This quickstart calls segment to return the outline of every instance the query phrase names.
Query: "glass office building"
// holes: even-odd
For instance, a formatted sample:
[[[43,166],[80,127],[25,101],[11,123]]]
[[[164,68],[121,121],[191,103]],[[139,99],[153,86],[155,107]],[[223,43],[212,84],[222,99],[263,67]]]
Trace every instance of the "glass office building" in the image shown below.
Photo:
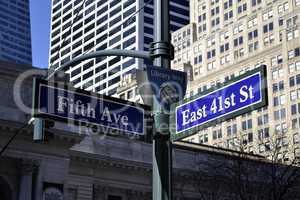
[[[32,63],[31,42],[30,19],[29,4],[29,0],[1,0],[0,3],[0,59],[7,61],[12,61],[17,63],[30,64]]]
[[[54,0],[52,4],[52,22],[49,66],[55,68],[80,55],[98,50],[113,49],[148,50],[150,41],[153,41],[153,1],[133,0],[88,0],[84,2],[83,0]],[[67,70],[70,75],[70,79],[75,86],[91,91],[109,95],[115,95],[120,81],[126,74],[134,72],[135,69],[144,65],[144,61],[139,59],[120,57],[108,57],[85,61]],[[174,31],[189,23],[189,0],[170,0],[171,30]]]

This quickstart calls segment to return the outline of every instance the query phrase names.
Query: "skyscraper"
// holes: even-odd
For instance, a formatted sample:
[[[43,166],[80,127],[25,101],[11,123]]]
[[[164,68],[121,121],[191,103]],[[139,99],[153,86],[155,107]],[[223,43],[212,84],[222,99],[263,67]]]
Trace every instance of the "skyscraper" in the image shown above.
[[[225,122],[216,125],[203,130],[187,140],[191,141],[228,148],[238,149],[243,146],[245,151],[268,155],[274,151],[275,146],[280,148],[278,158],[283,159],[283,155],[293,147],[295,155],[300,157],[300,135],[299,131],[300,117],[300,37],[300,0],[292,0],[279,1],[271,0],[227,0],[223,1],[217,0],[191,0],[191,23],[172,34],[172,41],[175,47],[175,58],[172,63],[172,68],[187,71],[189,76],[189,80],[187,97],[193,96],[218,85],[263,64],[267,65],[268,97],[268,106]]]
[[[30,64],[32,63],[31,42],[30,19],[29,4],[29,0],[1,0],[0,3],[0,60],[12,61],[17,63]]]
[[[57,67],[80,55],[97,50],[112,49],[148,50],[149,44],[153,39],[153,1],[135,0],[61,0],[54,0],[52,4],[52,20],[50,58],[50,67]],[[108,57],[88,60],[70,68],[66,73],[70,73],[70,78],[73,84],[77,87],[108,95],[114,95],[123,76],[134,71],[134,70],[145,63],[142,60],[128,57]],[[171,30],[174,31],[189,23],[189,4],[188,0],[170,0]]]

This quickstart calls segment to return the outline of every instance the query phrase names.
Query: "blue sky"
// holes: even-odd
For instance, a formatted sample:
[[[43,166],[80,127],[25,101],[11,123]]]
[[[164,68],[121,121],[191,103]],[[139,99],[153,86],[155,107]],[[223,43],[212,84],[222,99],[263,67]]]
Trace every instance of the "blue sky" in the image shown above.
[[[30,0],[31,29],[32,49],[33,66],[44,68],[48,68],[49,40],[50,26],[51,4],[51,0]]]

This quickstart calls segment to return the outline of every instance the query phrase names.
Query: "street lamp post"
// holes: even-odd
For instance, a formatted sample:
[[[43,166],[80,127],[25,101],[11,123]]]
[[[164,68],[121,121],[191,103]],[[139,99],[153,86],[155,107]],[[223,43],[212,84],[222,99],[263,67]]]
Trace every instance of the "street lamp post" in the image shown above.
[[[169,127],[169,115],[168,113],[157,100],[156,98],[153,98],[153,107],[155,127],[153,141],[153,200],[172,200],[172,187],[171,183],[172,171],[172,154],[170,138]],[[170,61],[173,56],[172,53],[172,46],[170,42],[169,14],[169,0],[154,0],[154,42],[152,45],[152,50],[151,54],[154,58],[154,65],[158,67],[166,68],[170,69]]]
[[[170,61],[173,56],[173,48],[170,42],[169,13],[169,0],[154,0],[154,41],[151,45],[150,52],[128,50],[114,49],[99,51],[80,56],[66,63],[53,71],[49,71],[47,80],[54,78],[57,73],[66,70],[70,67],[80,62],[88,59],[106,56],[126,56],[144,59],[153,59],[155,66],[170,69]],[[152,107],[155,125],[153,133],[153,200],[171,200],[172,198],[171,176],[172,172],[172,154],[169,129],[169,111],[165,109],[157,99],[153,95],[153,103]],[[37,140],[43,140],[43,123],[41,118],[35,119],[34,136]]]

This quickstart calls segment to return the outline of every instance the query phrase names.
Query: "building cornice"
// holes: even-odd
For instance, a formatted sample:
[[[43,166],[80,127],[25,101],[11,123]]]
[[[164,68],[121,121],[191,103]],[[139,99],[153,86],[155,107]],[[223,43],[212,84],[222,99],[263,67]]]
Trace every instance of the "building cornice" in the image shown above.
[[[108,156],[106,155],[94,154],[78,151],[71,150],[70,152],[70,156],[71,160],[76,161],[82,162],[95,167],[108,168],[114,167],[114,168],[130,170],[144,172],[144,173],[148,173],[152,171],[152,164],[150,163],[134,161],[135,160],[127,160],[119,158]]]

